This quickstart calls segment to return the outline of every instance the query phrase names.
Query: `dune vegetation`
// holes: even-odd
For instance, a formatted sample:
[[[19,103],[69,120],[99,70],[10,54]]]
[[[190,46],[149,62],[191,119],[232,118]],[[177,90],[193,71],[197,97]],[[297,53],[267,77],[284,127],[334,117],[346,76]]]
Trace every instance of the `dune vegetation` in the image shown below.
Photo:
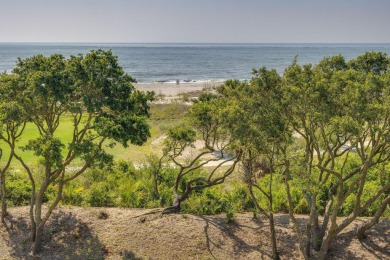
[[[383,217],[390,218],[390,59],[385,53],[369,52],[347,62],[341,55],[325,58],[315,65],[307,64],[301,65],[295,60],[281,75],[264,67],[254,70],[250,81],[229,80],[220,86],[193,95],[182,95],[179,100],[162,103],[156,101],[155,93],[137,91],[132,84],[136,81],[125,73],[110,51],[96,50],[86,55],[73,56],[67,59],[60,55],[45,57],[41,55],[19,60],[11,74],[0,74],[0,121],[2,125],[0,135],[1,219],[4,229],[14,225],[15,207],[26,206],[20,212],[29,223],[23,230],[30,230],[31,253],[45,255],[45,235],[53,225],[52,216],[59,206],[82,207],[110,207],[155,209],[145,213],[173,220],[178,213],[195,214],[208,223],[215,223],[214,217],[201,217],[207,215],[223,214],[226,223],[243,223],[244,215],[267,222],[267,256],[274,259],[297,257],[308,259],[325,259],[331,255],[333,244],[339,244],[347,232],[363,241],[369,232]],[[286,251],[280,228],[282,218],[287,219],[293,243],[294,253]],[[261,257],[251,250],[249,255],[239,254],[233,257]],[[102,209],[100,218],[114,221]],[[97,252],[89,252],[86,256],[96,257]],[[205,257],[215,257],[208,246],[210,255]],[[159,236],[157,228],[152,236]],[[148,219],[140,217],[142,223]]]

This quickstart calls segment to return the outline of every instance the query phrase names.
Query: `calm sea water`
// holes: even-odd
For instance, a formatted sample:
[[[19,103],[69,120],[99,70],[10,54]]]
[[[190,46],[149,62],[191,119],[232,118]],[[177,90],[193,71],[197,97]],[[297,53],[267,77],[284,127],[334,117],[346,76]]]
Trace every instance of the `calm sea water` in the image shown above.
[[[0,71],[11,71],[18,57],[25,58],[41,53],[45,55],[56,53],[62,54],[66,57],[80,53],[85,54],[91,50],[100,48],[107,50],[111,49],[119,58],[119,62],[126,72],[141,82],[147,83],[160,81],[165,82],[173,82],[178,79],[182,82],[203,81],[221,81],[234,78],[243,80],[250,78],[252,69],[264,66],[275,69],[280,73],[290,64],[297,54],[299,64],[310,63],[315,64],[324,57],[341,54],[347,59],[353,58],[367,51],[380,51],[390,54],[390,44],[100,44],[96,43],[80,44],[56,44],[0,43]]]

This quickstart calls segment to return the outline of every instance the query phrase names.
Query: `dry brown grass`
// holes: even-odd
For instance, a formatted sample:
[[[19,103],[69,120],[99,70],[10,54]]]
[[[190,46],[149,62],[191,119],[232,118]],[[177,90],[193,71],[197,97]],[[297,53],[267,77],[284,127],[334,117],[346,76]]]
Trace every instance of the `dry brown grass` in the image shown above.
[[[108,208],[67,208],[63,207],[55,211],[45,230],[44,241],[44,247],[39,259],[214,259],[269,259],[271,251],[270,244],[268,240],[269,235],[267,221],[259,219],[253,219],[251,213],[237,214],[236,223],[230,224],[226,223],[225,215],[207,216],[201,216],[186,214],[160,216],[160,210],[151,210]],[[354,237],[354,228],[363,220],[359,220],[348,230],[341,235],[333,245],[330,253],[331,259],[390,259],[390,220],[384,220],[368,233],[369,238],[361,243]],[[33,259],[29,256],[28,225],[28,207],[19,207],[9,209],[11,215],[7,219],[8,230],[3,227],[0,228],[0,259]],[[282,259],[299,259],[300,255],[298,251],[295,236],[290,228],[287,215],[277,215],[276,219],[279,248]],[[302,216],[299,220],[304,221],[306,217]]]

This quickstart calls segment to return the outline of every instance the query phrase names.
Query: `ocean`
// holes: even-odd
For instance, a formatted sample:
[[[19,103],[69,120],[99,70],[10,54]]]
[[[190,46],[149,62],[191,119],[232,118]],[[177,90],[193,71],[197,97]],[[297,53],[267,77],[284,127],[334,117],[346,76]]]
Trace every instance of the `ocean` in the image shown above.
[[[165,82],[174,83],[178,79],[181,83],[192,82],[202,82],[223,81],[227,79],[235,79],[246,80],[251,78],[251,72],[253,68],[259,68],[264,66],[270,69],[276,69],[280,74],[293,60],[297,55],[299,64],[316,64],[324,57],[341,54],[348,60],[368,51],[381,51],[390,55],[390,44],[156,44],[86,43],[0,43],[0,71],[10,72],[15,65],[18,57],[24,58],[39,54],[47,55],[58,53],[68,57],[72,55],[85,54],[94,49],[112,50],[119,58],[119,63],[125,71],[141,83]]]

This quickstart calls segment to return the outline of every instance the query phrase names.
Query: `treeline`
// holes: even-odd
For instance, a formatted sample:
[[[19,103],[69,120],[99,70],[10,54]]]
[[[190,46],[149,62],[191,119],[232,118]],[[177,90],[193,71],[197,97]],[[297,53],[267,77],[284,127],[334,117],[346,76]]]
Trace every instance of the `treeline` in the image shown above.
[[[0,84],[2,133],[0,137],[9,148],[10,153],[1,153],[3,164],[1,170],[2,222],[6,213],[6,202],[12,205],[30,205],[33,251],[38,253],[44,225],[54,208],[60,203],[84,206],[165,207],[163,214],[186,212],[202,214],[226,213],[229,221],[234,220],[234,211],[249,211],[266,216],[269,222],[274,259],[278,259],[274,212],[288,213],[298,238],[300,250],[305,259],[325,259],[335,237],[359,216],[372,216],[357,231],[358,238],[363,239],[366,233],[384,214],[389,216],[390,190],[390,175],[388,171],[390,155],[390,60],[385,53],[368,52],[350,61],[338,56],[325,58],[316,65],[299,65],[296,60],[280,75],[274,70],[263,68],[253,70],[253,78],[247,82],[228,80],[214,92],[201,95],[188,110],[188,114],[181,124],[167,131],[161,155],[150,155],[144,163],[135,167],[131,162],[115,161],[103,148],[116,142],[125,146],[130,142],[141,146],[150,134],[146,119],[149,115],[149,103],[153,98],[153,93],[140,93],[130,84],[135,81],[123,72],[112,53],[99,50],[86,55],[64,59],[60,54],[48,57],[38,56],[19,61],[11,74],[2,74]],[[16,148],[27,123],[36,125],[40,137],[31,139],[22,149],[33,153],[38,164],[27,165]],[[56,137],[63,116],[73,117],[73,139],[68,143],[64,143]],[[8,171],[12,160],[19,161],[23,170],[18,173]],[[304,227],[297,222],[296,214],[310,214]],[[187,153],[197,140],[202,140],[204,148]],[[48,205],[46,210],[41,209],[44,202]]]

